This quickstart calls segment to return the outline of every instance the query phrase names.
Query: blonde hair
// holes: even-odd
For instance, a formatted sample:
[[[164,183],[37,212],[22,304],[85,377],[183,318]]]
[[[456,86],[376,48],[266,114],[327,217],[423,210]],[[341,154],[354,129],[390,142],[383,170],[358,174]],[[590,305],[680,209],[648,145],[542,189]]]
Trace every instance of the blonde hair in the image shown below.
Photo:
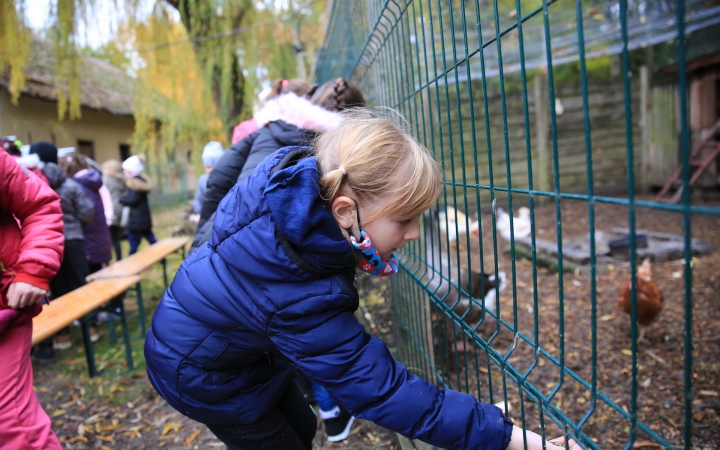
[[[322,198],[331,203],[340,195],[343,186],[348,186],[358,197],[358,201],[366,204],[379,200],[385,204],[373,217],[363,217],[363,224],[390,212],[399,217],[412,217],[422,213],[434,204],[441,190],[441,173],[438,165],[429,151],[413,138],[400,123],[404,119],[393,110],[375,111],[364,109],[350,109],[340,113],[343,117],[338,127],[319,136],[315,143],[317,162],[321,173],[320,190]]]

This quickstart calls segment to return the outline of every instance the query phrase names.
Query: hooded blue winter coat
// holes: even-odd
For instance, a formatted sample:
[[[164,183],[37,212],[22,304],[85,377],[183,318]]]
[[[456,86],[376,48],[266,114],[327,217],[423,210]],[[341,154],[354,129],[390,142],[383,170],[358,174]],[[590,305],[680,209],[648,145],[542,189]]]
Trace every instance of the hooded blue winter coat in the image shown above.
[[[384,343],[366,333],[352,315],[358,304],[358,293],[354,285],[354,260],[351,248],[318,191],[319,174],[315,158],[307,154],[308,149],[286,147],[268,157],[244,182],[236,185],[219,205],[211,241],[190,256],[182,265],[155,312],[145,345],[148,377],[160,395],[179,411],[195,420],[209,425],[230,426],[253,423],[272,410],[291,379],[295,366],[309,378],[325,386],[339,404],[355,415],[400,433],[444,448],[506,449],[513,426],[495,406],[480,403],[471,395],[441,389],[411,374],[392,357]]]

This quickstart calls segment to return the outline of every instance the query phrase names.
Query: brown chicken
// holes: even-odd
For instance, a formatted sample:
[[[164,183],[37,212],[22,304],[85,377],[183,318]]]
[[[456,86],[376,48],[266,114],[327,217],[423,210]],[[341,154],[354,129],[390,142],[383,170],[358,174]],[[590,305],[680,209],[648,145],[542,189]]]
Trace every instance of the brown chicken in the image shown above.
[[[643,340],[645,328],[655,321],[659,315],[663,307],[663,294],[652,279],[650,260],[646,259],[638,269],[637,278],[637,321],[640,328],[640,334],[637,341]],[[621,290],[618,306],[627,314],[631,314],[631,280]]]

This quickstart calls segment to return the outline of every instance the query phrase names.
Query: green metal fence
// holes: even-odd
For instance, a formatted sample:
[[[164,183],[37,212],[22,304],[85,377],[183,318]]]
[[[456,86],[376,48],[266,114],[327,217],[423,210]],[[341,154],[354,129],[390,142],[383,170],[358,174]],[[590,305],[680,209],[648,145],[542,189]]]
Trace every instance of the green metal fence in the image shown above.
[[[175,207],[188,201],[190,191],[189,180],[194,178],[193,167],[187,163],[177,162],[166,162],[162,163],[150,163],[146,165],[145,171],[153,182],[153,189],[149,196],[150,207],[159,209],[171,207]]]
[[[392,107],[403,113],[418,139],[435,154],[445,173],[444,190],[436,207],[425,216],[422,238],[401,252],[402,271],[388,286],[361,281],[366,316],[406,367],[441,386],[474,393],[480,400],[497,404],[520,425],[550,437],[566,434],[581,442],[584,448],[628,448],[647,446],[674,448],[718,448],[718,427],[695,417],[698,395],[693,377],[720,381],[694,364],[694,310],[692,221],[720,217],[720,207],[692,203],[688,105],[687,42],[691,33],[718,29],[720,10],[711,3],[696,0],[617,2],[566,0],[478,0],[472,1],[336,0],[316,69],[318,82],[342,75],[360,88],[371,105]],[[673,165],[679,161],[683,172],[679,205],[660,202],[640,191],[650,188],[646,158],[649,96],[660,82],[676,90],[672,116],[677,126]],[[655,270],[678,281],[671,288],[661,279],[657,284],[678,294],[662,314],[675,314],[672,328],[660,326],[648,343],[638,342],[637,271],[642,253],[639,220],[653,237],[661,238],[671,222],[677,225],[680,252],[655,260]],[[608,256],[604,234],[614,223],[627,227],[629,262]],[[624,285],[631,286],[632,308],[628,317],[615,304]],[[576,244],[588,255],[569,263]],[[669,340],[678,342],[675,351],[661,347]],[[519,216],[519,206],[528,206],[529,216]]]

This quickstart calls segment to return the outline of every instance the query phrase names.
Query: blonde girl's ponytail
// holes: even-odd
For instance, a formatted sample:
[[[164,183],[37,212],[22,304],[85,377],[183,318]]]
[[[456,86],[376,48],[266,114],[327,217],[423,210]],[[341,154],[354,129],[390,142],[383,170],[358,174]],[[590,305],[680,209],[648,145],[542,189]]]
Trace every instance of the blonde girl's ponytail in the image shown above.
[[[321,186],[321,196],[326,200],[333,199],[333,200],[339,196],[339,192],[347,175],[345,169],[339,166],[335,169],[330,171],[322,177]]]

